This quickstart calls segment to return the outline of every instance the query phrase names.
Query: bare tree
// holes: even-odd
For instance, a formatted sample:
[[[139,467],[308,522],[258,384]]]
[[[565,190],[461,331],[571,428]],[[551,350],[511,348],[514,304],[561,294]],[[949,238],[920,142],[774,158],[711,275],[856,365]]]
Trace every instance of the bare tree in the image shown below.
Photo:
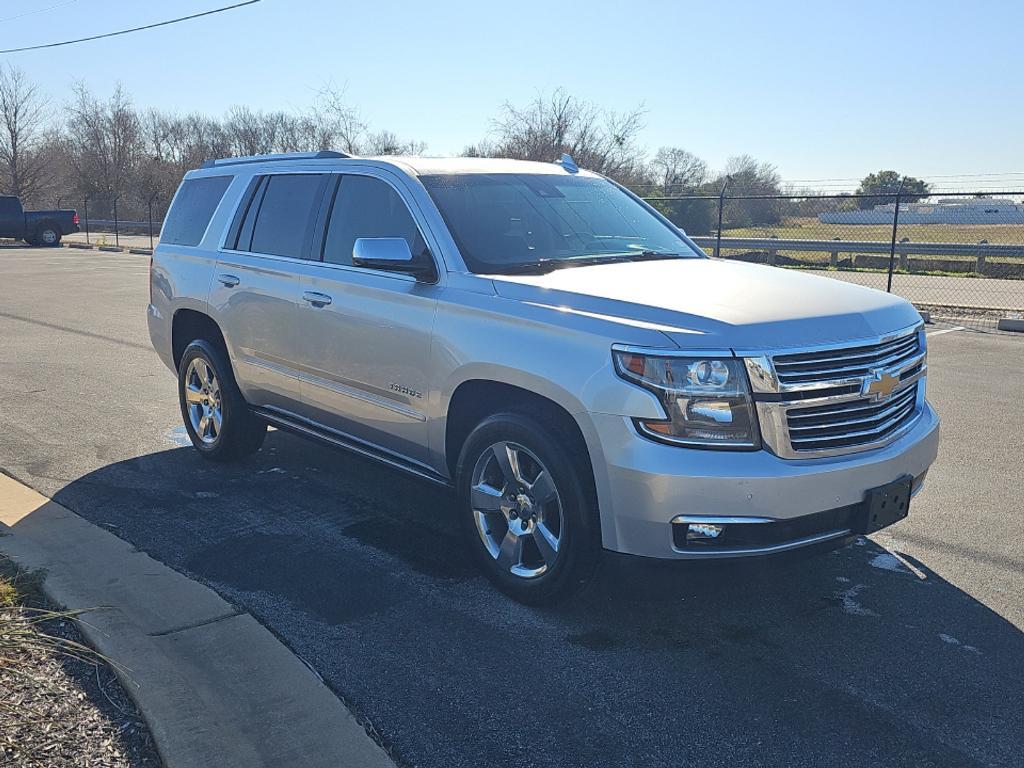
[[[391,131],[384,130],[367,134],[362,152],[371,155],[419,155],[425,151],[427,145],[423,142],[401,139]]]
[[[23,71],[10,65],[0,67],[0,191],[19,196],[30,202],[34,201],[48,182],[47,155],[43,150],[46,144],[46,122],[48,118],[48,102],[35,85],[27,81]]]
[[[0,67],[0,188],[26,197],[88,195],[93,215],[106,211],[117,196],[126,215],[143,215],[148,201],[168,202],[184,173],[210,158],[280,152],[338,149],[354,154],[423,154],[425,143],[406,139],[389,130],[373,130],[336,85],[321,88],[310,108],[293,112],[256,110],[238,105],[219,118],[195,113],[182,115],[156,110],[140,113],[120,86],[106,102],[78,83],[60,123],[51,122],[46,101],[18,69]],[[610,111],[560,89],[519,106],[506,102],[484,141],[465,148],[463,155],[552,161],[564,153],[572,155],[578,165],[603,173],[631,187],[658,187],[668,194],[697,191],[718,193],[727,172],[731,176],[730,194],[766,195],[779,192],[779,176],[774,166],[743,156],[731,158],[724,172],[710,181],[706,163],[679,147],[662,147],[649,161],[638,142],[645,112],[639,107],[622,112]],[[732,225],[775,222],[787,211],[774,200],[730,201],[725,214]],[[687,212],[680,202],[662,207],[694,231],[705,231],[705,220]]]
[[[313,113],[322,126],[330,126],[331,138],[335,144],[333,148],[351,154],[357,154],[361,152],[368,128],[358,111],[347,102],[344,90],[332,83],[324,86],[318,94]]]
[[[605,110],[559,89],[546,98],[543,94],[522,108],[507,102],[503,105],[502,114],[494,121],[493,140],[466,149],[467,153],[551,162],[563,153],[569,153],[578,165],[610,176],[625,183],[634,182],[645,175],[643,152],[637,145],[638,134],[643,127],[643,111],[640,107],[624,113]]]
[[[765,162],[760,162],[749,155],[731,156],[727,161],[724,171],[712,184],[716,192],[727,175],[730,179],[729,190],[730,194],[778,194],[780,190],[780,176],[775,165]]]
[[[282,137],[282,113],[277,112],[267,113],[260,111],[254,111],[244,106],[237,106],[230,109],[224,120],[224,130],[234,154],[245,156],[271,153],[275,151]]]
[[[708,167],[705,161],[684,149],[676,147],[660,147],[651,162],[651,173],[655,176],[663,194],[668,195],[690,193],[700,187],[707,179]]]
[[[707,191],[716,194],[721,188],[727,178],[729,179],[728,194],[744,196],[771,195],[780,195],[780,177],[775,166],[766,162],[760,162],[748,155],[730,157],[722,174],[708,185]],[[772,225],[778,223],[783,215],[784,205],[782,201],[771,199],[734,199],[727,203],[724,210],[724,217],[730,226],[741,227],[756,225]]]
[[[74,174],[73,184],[84,194],[100,199],[102,207],[111,207],[114,199],[123,195],[131,189],[143,148],[142,133],[139,117],[126,93],[119,84],[108,101],[102,103],[80,82],[74,88],[74,99],[69,107],[65,138],[65,143]]]

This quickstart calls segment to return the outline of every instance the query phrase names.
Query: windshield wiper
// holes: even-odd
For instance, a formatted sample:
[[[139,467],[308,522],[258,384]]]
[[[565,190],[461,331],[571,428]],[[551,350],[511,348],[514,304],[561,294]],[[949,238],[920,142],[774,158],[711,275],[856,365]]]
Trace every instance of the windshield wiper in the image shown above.
[[[650,250],[642,250],[644,251],[632,252],[626,255],[632,257],[631,260],[653,260],[667,258],[676,258],[681,257],[681,254],[674,252],[670,252]]]
[[[502,274],[546,274],[558,269],[605,264],[677,258],[683,258],[679,253],[650,250],[597,254],[566,258],[550,258],[506,266],[495,273]]]
[[[545,274],[559,268],[562,260],[554,259],[543,259],[531,262],[526,262],[505,266],[495,270],[486,270],[495,274]]]

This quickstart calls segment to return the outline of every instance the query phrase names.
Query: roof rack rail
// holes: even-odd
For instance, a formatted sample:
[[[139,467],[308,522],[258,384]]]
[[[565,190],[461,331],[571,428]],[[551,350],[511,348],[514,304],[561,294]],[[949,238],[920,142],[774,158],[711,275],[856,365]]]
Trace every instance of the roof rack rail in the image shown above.
[[[230,165],[275,161],[292,160],[337,159],[351,158],[352,156],[346,153],[330,150],[323,150],[314,152],[279,153],[205,160],[201,167],[208,168]]]

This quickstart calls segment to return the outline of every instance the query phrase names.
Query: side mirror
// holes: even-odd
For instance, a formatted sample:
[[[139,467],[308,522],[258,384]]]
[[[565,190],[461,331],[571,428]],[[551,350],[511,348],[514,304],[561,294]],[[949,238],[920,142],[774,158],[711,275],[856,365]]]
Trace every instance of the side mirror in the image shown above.
[[[429,260],[415,259],[405,238],[389,237],[380,238],[357,238],[354,244],[352,258],[353,265],[377,270],[410,274],[420,279],[432,277],[434,273],[433,265]]]

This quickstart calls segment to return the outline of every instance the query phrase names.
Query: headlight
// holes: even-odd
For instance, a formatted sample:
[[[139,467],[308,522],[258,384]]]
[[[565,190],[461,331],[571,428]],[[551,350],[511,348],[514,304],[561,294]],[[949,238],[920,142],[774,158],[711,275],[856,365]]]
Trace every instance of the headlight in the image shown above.
[[[667,415],[665,420],[636,419],[636,423],[641,432],[662,442],[699,447],[743,448],[752,449],[760,446],[760,438],[748,382],[742,360],[735,358],[666,357],[615,350],[613,355],[617,372],[625,379],[648,389],[656,394]]]

